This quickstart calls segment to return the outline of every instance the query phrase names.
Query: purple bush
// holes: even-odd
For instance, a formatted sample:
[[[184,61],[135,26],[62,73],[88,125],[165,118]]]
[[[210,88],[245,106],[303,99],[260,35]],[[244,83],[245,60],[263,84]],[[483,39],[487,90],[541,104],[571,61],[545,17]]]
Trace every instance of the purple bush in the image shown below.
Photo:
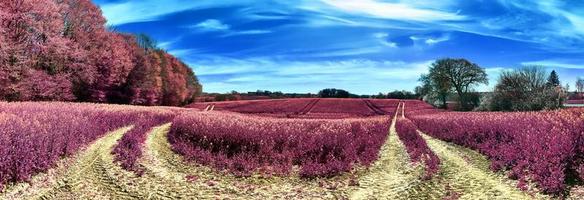
[[[118,162],[124,169],[132,171],[140,175],[144,172],[138,165],[137,160],[142,157],[142,147],[147,137],[147,133],[149,133],[153,127],[172,121],[172,118],[176,115],[172,112],[163,112],[161,109],[156,111],[146,112],[140,114],[138,119],[133,122],[134,127],[123,136],[114,148],[112,152],[114,155],[114,161]]]
[[[438,172],[440,163],[440,159],[438,157],[428,146],[425,140],[418,134],[416,125],[408,119],[399,117],[396,123],[396,130],[398,135],[400,139],[404,144],[412,162],[423,162],[425,165],[426,173],[423,179],[431,179],[432,176]]]
[[[510,177],[520,179],[520,185],[525,185],[527,180],[534,181],[545,193],[561,193],[565,188],[566,175],[574,173],[583,178],[584,142],[584,109],[571,109],[558,111],[499,113],[494,112],[476,113],[469,113],[447,112],[440,113],[422,112],[426,114],[407,113],[422,131],[437,138],[474,149],[486,155],[492,162],[492,170],[510,170]]]
[[[27,181],[36,173],[45,171],[55,165],[56,161],[62,157],[71,155],[76,152],[82,147],[110,131],[129,125],[138,116],[123,106],[111,106],[92,104],[55,103],[6,103],[0,102],[0,129],[2,133],[0,137],[0,185],[11,182]]]
[[[331,176],[348,171],[357,163],[367,166],[377,159],[379,150],[388,134],[389,119],[385,117],[377,117],[362,119],[323,120],[267,118],[228,113],[214,112],[205,113],[185,113],[175,118],[168,137],[173,149],[187,159],[202,164],[211,166],[219,170],[227,170],[239,176],[248,176],[256,170],[267,173],[288,174],[294,165],[300,166],[300,175],[304,177]]]

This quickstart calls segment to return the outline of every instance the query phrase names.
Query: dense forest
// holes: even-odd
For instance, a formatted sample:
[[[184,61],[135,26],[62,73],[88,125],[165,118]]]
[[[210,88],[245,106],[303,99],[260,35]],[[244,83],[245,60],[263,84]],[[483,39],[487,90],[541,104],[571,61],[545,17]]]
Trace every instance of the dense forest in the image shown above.
[[[184,105],[193,101],[195,96],[203,90],[193,71],[185,64],[178,59],[158,48],[148,37],[141,35],[136,36],[108,30],[100,9],[89,0],[4,0],[0,6],[0,100],[15,101],[78,101],[148,105]]]

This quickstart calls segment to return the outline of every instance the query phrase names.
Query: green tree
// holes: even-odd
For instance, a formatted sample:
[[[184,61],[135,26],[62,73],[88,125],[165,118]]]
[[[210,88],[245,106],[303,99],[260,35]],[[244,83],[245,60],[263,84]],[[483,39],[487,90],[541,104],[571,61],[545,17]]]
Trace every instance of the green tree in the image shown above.
[[[430,81],[433,89],[439,94],[443,106],[446,106],[446,99],[451,90],[452,91],[456,92],[462,110],[470,110],[476,106],[473,102],[472,94],[475,86],[481,84],[488,84],[488,79],[485,70],[476,64],[464,59],[455,59],[447,58],[445,59],[440,59],[434,62],[430,68],[428,76],[426,81]]]
[[[447,104],[446,105],[447,98],[451,91],[450,83],[447,80],[447,79],[435,76],[430,76],[430,74],[422,74],[418,81],[422,83],[422,86],[419,88],[417,90],[420,95],[426,98],[426,101],[430,102],[434,105],[437,100],[439,102],[438,105],[443,108],[446,108]]]
[[[561,85],[559,78],[556,72],[554,71],[556,70],[552,70],[552,71],[548,77],[547,80],[547,85],[549,86],[556,87]]]

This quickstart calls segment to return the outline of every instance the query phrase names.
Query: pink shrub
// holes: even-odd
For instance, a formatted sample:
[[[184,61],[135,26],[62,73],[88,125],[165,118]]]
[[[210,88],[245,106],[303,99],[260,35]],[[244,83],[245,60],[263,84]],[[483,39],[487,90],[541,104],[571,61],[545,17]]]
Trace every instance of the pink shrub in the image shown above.
[[[125,108],[118,106],[109,106],[89,104],[49,103],[0,103],[0,129],[2,133],[0,137],[0,183],[25,181],[30,179],[32,175],[46,170],[55,165],[56,161],[62,157],[71,155],[85,145],[93,141],[107,132],[130,124],[137,117],[131,112],[124,113],[120,112]]]
[[[408,112],[410,117],[422,131],[440,139],[475,149],[484,154],[492,161],[492,170],[510,170],[510,176],[520,179],[522,185],[527,180],[533,181],[546,193],[561,193],[565,188],[566,176],[574,171],[582,177],[582,168],[584,148],[583,142],[584,128],[584,110],[570,109],[557,111],[502,113],[493,112],[477,113],[441,112],[424,112],[430,114],[421,114],[414,112]]]
[[[425,166],[426,173],[423,179],[430,179],[433,175],[437,173],[439,169],[440,161],[436,154],[429,148],[425,140],[418,134],[416,125],[408,119],[399,117],[396,123],[396,130],[398,135],[400,139],[404,144],[412,162],[424,162]]]
[[[119,163],[124,169],[133,171],[139,175],[141,175],[143,171],[138,165],[137,160],[142,157],[142,147],[147,137],[147,133],[149,133],[153,127],[172,121],[172,118],[176,115],[172,112],[160,110],[156,112],[145,112],[140,114],[138,118],[133,123],[133,129],[124,134],[124,135],[113,149],[112,154],[114,154],[114,160]]]
[[[304,177],[330,176],[350,170],[354,164],[368,165],[377,159],[379,150],[387,135],[389,120],[385,117],[379,117],[363,119],[319,120],[268,118],[216,112],[186,113],[175,118],[169,136],[173,149],[187,158],[201,164],[212,166],[220,170],[225,169],[237,175],[245,176],[257,170],[282,174],[288,174],[293,165],[301,166],[300,175]]]

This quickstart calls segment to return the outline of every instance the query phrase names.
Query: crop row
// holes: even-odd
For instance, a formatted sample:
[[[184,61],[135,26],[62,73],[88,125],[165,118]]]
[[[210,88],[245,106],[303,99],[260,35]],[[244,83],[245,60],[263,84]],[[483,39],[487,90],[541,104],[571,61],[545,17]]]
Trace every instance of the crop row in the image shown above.
[[[284,118],[297,118],[320,119],[338,119],[347,118],[364,117],[387,114],[393,112],[397,106],[399,100],[372,100],[350,99],[326,99],[305,98],[301,99],[285,99],[269,100],[247,101],[220,102],[214,103],[198,103],[190,105],[191,108],[203,109],[210,105],[214,105],[216,111],[227,111],[264,116]]]
[[[424,179],[429,179],[438,172],[440,163],[440,159],[438,157],[428,146],[426,142],[417,131],[417,126],[413,122],[406,118],[398,117],[396,124],[396,131],[400,139],[404,144],[412,162],[423,163],[425,166],[425,172]]]
[[[142,136],[151,126],[159,124],[164,121],[170,121],[171,117],[184,109],[165,107],[150,107],[124,106],[96,104],[58,103],[10,103],[0,102],[0,140],[0,190],[4,184],[29,180],[33,174],[45,171],[54,166],[60,158],[74,154],[80,149],[110,131],[126,126],[134,125],[133,129],[122,140],[114,152],[118,161],[126,168],[133,169],[133,163],[140,155],[139,145],[143,142]]]
[[[377,159],[378,153],[387,136],[389,128],[389,119],[385,117],[379,117],[360,119],[320,120],[269,118],[229,113],[205,112],[203,113],[185,113],[175,118],[168,137],[173,149],[187,159],[202,164],[212,166],[220,170],[227,170],[237,175],[246,176],[258,171],[263,173],[288,174],[295,165],[300,167],[300,177],[331,176],[351,170],[354,165],[358,164],[367,166]]]
[[[138,161],[142,156],[142,148],[149,132],[152,128],[161,124],[169,122],[177,115],[173,112],[164,112],[164,110],[157,110],[157,112],[143,113],[132,123],[134,127],[123,136],[114,148],[112,152],[114,155],[114,160],[120,164],[124,169],[132,171],[140,175],[143,173],[143,169],[138,165]]]
[[[519,187],[526,188],[530,182],[535,183],[543,192],[560,194],[566,187],[566,180],[572,178],[570,174],[577,174],[582,180],[584,176],[584,109],[569,109],[557,111],[535,112],[500,113],[493,112],[475,113],[441,112],[428,110],[424,105],[416,105],[411,103],[406,105],[406,109],[411,109],[406,113],[418,126],[422,131],[434,137],[477,150],[488,157],[492,162],[491,169],[496,170],[509,170],[509,177],[519,179]]]
[[[59,158],[73,154],[84,145],[96,139],[108,131],[130,124],[136,116],[125,114],[118,114],[121,108],[113,107],[108,107],[90,104],[42,103],[0,103],[0,129],[2,133],[0,137],[0,185],[10,182],[24,181],[29,179],[33,174],[50,169]]]

